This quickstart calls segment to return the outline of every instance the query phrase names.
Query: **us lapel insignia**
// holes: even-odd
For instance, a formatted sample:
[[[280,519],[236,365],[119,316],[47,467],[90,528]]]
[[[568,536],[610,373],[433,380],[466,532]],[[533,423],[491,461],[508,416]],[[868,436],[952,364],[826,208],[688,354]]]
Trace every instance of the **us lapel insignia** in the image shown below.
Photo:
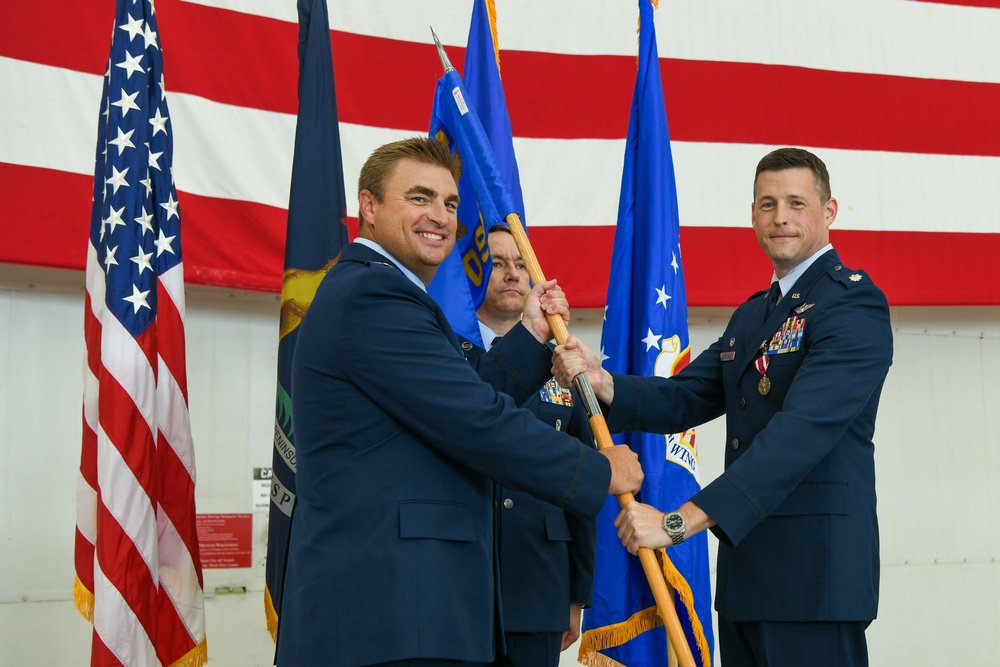
[[[799,306],[794,309],[795,313],[800,315],[802,314],[814,306],[815,305],[811,303],[807,303]]]
[[[797,299],[801,298],[801,297],[800,293],[796,292],[797,293],[793,293],[791,296],[792,299]]]

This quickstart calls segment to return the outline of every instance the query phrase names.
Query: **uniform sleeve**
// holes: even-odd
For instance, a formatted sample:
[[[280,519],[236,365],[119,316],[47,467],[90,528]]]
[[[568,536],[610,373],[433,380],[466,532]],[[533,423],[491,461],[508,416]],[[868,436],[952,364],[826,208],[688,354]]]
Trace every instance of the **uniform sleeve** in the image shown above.
[[[593,600],[597,531],[596,518],[568,512],[566,518],[572,539],[569,550],[569,564],[570,602],[591,607]],[[574,392],[574,405],[573,412],[567,432],[589,446],[595,441],[589,423],[587,413],[579,396]]]
[[[551,377],[552,357],[548,347],[540,344],[522,324],[518,323],[488,352],[482,353],[470,361],[481,378],[495,389],[510,396],[516,404],[520,405],[533,396],[536,390]]]
[[[720,338],[677,375],[669,378],[613,374],[615,393],[613,401],[607,412],[608,426],[612,433],[631,432],[677,433],[711,420],[724,413],[725,405],[720,357],[722,346]]]
[[[404,429],[455,462],[505,484],[515,486],[569,510],[593,516],[601,509],[610,483],[610,467],[606,458],[570,437],[542,425],[530,412],[516,408],[511,398],[498,393],[478,376],[454,346],[452,338],[443,330],[436,313],[416,288],[411,289],[390,272],[372,272],[351,299],[352,308],[340,315],[345,321],[328,324],[324,329],[341,338],[330,350],[358,348],[348,360],[340,360],[349,381],[383,407]]]
[[[837,446],[870,447],[878,396],[892,360],[892,339],[888,305],[882,292],[873,284],[842,292],[813,322],[810,345],[793,379],[781,408],[755,437],[746,452],[729,465],[724,473],[692,498],[693,502],[708,513],[718,525],[713,530],[721,540],[735,546],[789,496],[809,473]]]

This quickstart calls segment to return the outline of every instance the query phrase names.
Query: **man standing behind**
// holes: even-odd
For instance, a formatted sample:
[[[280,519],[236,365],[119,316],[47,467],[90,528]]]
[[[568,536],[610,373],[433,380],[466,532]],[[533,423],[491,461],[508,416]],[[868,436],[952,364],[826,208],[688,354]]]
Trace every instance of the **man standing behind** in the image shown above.
[[[609,406],[608,425],[614,431],[678,432],[725,414],[727,426],[725,472],[674,512],[630,502],[617,518],[618,535],[631,553],[640,547],[667,547],[709,527],[719,539],[716,605],[722,662],[725,667],[850,667],[868,664],[865,630],[877,612],[879,571],[873,435],[880,393],[892,358],[892,337],[887,299],[864,272],[845,267],[829,242],[829,228],[838,214],[826,167],[818,157],[802,149],[782,148],[762,158],[755,174],[752,222],[760,246],[772,261],[775,275],[770,290],[758,292],[736,310],[721,337],[678,375],[668,378],[612,375],[602,370],[595,354],[572,339],[562,355],[557,348],[556,375],[564,383],[586,368],[599,399]]]
[[[595,516],[610,493],[637,489],[642,477],[636,456],[623,447],[598,452],[543,424],[485,383],[465,359],[441,309],[423,289],[455,244],[459,167],[456,157],[434,140],[420,137],[379,147],[366,161],[359,179],[360,234],[325,277],[302,324],[293,363],[293,424],[297,437],[297,490],[278,633],[277,664],[281,667],[355,667],[363,665],[484,665],[493,661],[497,648],[492,479],[522,487],[567,509]],[[565,299],[553,280],[535,287],[525,306],[525,324],[514,327],[497,352],[481,364],[480,373],[508,394],[540,385],[549,375],[548,327],[544,313],[568,315]]]
[[[497,485],[495,492],[499,526],[502,611],[507,655],[497,656],[494,667],[557,667],[560,653],[580,638],[581,610],[592,600],[597,525],[593,519],[569,512],[522,491]],[[492,260],[492,270],[484,301],[477,313],[484,346],[488,350],[520,322],[530,288],[528,272],[510,230],[501,224],[489,229],[488,242]],[[594,443],[586,412],[578,396],[563,388],[552,378],[521,405],[543,422],[588,444]],[[464,340],[462,346],[468,359],[475,362],[485,351]]]

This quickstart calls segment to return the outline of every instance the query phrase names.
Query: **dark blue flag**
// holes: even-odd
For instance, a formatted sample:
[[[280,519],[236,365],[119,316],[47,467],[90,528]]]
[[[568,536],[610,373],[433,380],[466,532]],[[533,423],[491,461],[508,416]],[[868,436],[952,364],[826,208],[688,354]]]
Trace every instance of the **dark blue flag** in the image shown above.
[[[299,105],[294,150],[282,288],[277,375],[277,391],[265,584],[265,607],[268,629],[276,638],[292,513],[295,504],[296,476],[295,435],[292,425],[291,364],[299,326],[313,299],[316,289],[329,269],[335,264],[347,239],[346,204],[327,5],[326,0],[299,0]]]
[[[639,0],[640,28],[638,68],[629,125],[601,351],[604,368],[619,373],[670,377],[690,362],[685,288],[680,249],[678,207],[671,151],[650,0]],[[618,501],[611,497],[598,518],[598,544],[593,608],[586,610],[581,655],[594,650],[627,667],[667,666],[666,635],[656,617],[655,603],[640,562],[622,547],[613,523],[620,510]],[[639,455],[646,478],[636,499],[664,510],[676,509],[700,489],[694,430],[680,434],[662,435],[631,433],[615,437],[618,443],[627,443]],[[701,664],[710,665],[713,642],[707,536],[706,531],[668,550],[667,579],[676,588],[675,605],[694,657]]]
[[[518,213],[524,225],[524,209],[517,164],[514,153],[511,127],[500,76],[498,50],[493,36],[495,31],[485,0],[475,0],[464,66],[464,104],[477,115],[492,156],[484,158],[485,147],[462,150],[460,143],[471,140],[462,136],[471,130],[462,129],[464,116],[444,78],[438,84],[429,134],[459,149],[464,174],[459,184],[460,204],[458,212],[459,230],[454,250],[439,268],[428,290],[441,306],[458,335],[482,345],[476,313],[484,298],[491,271],[491,261],[487,241],[489,226],[502,222],[507,213]],[[485,168],[506,191],[506,195],[487,184],[485,193],[481,195],[476,183],[479,178],[469,172]],[[492,167],[478,166],[486,158]]]

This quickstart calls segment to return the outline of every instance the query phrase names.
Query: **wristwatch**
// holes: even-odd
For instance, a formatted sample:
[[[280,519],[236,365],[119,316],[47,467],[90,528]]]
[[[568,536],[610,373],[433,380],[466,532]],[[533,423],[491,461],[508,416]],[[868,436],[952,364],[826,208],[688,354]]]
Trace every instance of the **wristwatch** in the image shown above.
[[[669,536],[674,546],[679,545],[684,542],[686,529],[686,522],[683,516],[677,511],[665,513],[661,526]]]

